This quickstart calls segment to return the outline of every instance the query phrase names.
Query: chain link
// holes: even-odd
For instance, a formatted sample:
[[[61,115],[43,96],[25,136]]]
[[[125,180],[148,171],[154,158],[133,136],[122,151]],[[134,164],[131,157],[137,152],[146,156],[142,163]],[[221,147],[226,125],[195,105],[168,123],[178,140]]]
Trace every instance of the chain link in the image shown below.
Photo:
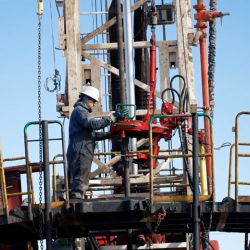
[[[158,211],[156,215],[157,217],[157,221],[156,225],[154,229],[154,233],[157,233],[159,227],[162,221],[166,216],[166,212],[164,208],[162,206],[159,211]]]
[[[42,207],[42,189],[43,185],[42,180],[42,164],[43,158],[42,153],[43,155],[42,142],[42,125],[41,121],[42,121],[41,101],[41,34],[42,16],[38,14],[38,111],[39,131],[39,216],[39,227],[40,245],[40,249],[43,250],[44,247],[42,237],[43,239],[43,226]]]

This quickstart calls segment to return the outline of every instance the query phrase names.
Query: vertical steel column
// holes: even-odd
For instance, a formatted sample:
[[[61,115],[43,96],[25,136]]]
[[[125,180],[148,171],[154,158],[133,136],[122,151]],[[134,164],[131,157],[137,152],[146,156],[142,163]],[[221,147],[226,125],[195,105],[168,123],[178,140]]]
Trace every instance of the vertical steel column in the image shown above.
[[[131,4],[130,0],[124,0],[124,12],[123,10],[124,16],[123,15],[124,21],[124,25],[125,47],[125,53],[126,75],[126,94],[127,104],[131,104],[136,105],[135,98],[134,73],[133,63],[133,53],[132,34],[131,13]],[[125,167],[125,179],[127,183],[126,184],[126,189],[127,194],[130,194],[129,172],[129,164],[128,159],[125,159],[126,164]],[[137,149],[136,144],[136,139],[132,139],[131,144],[132,150],[136,150]],[[132,244],[131,243],[129,239],[128,241],[127,248],[130,249]],[[138,172],[138,170],[135,166],[134,164],[133,171],[134,174]],[[132,237],[130,229],[128,229],[128,238]],[[131,109],[130,109],[130,115],[132,118],[133,114],[133,110]]]
[[[248,250],[249,248],[249,244],[248,233],[245,233],[245,239],[244,250]]]
[[[131,10],[131,4],[130,0],[124,0],[124,5],[123,3],[124,8],[123,15],[124,24],[125,50],[125,55],[126,77],[126,103],[135,105],[136,104],[135,99],[135,93],[134,76],[133,55],[133,41],[132,37],[133,31],[132,33]],[[133,151],[137,150],[136,143],[137,145],[136,139],[132,137],[131,142],[131,147]],[[137,174],[138,173],[138,169],[137,164],[133,164],[133,174]],[[132,118],[133,114],[133,110],[131,107],[129,114]]]
[[[199,238],[200,228],[199,207],[199,180],[198,159],[198,116],[197,112],[193,112],[195,113],[192,113],[192,128],[193,146],[192,151],[193,149],[193,182],[194,186],[193,197],[193,205],[192,209],[193,221],[193,234],[194,242],[193,249],[195,250],[199,250]]]
[[[43,120],[42,123],[43,144],[43,153],[44,173],[44,183],[45,203],[45,230],[46,244],[46,248],[47,250],[51,250],[52,248],[52,234],[50,216],[51,212],[50,203],[50,183],[49,154],[49,148],[48,129],[48,121]]]

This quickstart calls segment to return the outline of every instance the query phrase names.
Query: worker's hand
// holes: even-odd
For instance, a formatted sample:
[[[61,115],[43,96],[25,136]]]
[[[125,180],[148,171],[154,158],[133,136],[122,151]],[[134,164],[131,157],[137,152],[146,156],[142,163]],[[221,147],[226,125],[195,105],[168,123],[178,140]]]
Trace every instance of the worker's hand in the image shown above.
[[[119,117],[118,113],[114,111],[115,112],[111,112],[109,115],[109,119],[110,117],[111,122],[115,123],[116,122],[118,117]]]
[[[129,117],[129,111],[127,109],[123,108],[120,109],[115,112],[118,112],[118,117],[124,119],[128,119]]]

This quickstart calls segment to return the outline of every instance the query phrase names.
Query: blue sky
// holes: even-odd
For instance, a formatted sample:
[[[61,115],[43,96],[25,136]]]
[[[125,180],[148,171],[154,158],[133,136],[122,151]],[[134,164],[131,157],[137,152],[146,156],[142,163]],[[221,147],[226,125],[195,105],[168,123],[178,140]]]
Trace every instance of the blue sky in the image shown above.
[[[4,158],[24,155],[23,136],[23,127],[29,121],[37,120],[38,116],[37,111],[37,25],[36,4],[35,0],[18,1],[0,0],[1,39],[0,44],[1,51],[0,56],[0,111],[1,118],[0,127],[0,141],[2,145]],[[250,1],[244,0],[218,0],[218,10],[230,12],[230,16],[224,18],[221,25],[218,19],[217,30],[216,84],[216,101],[214,125],[215,146],[219,146],[225,142],[233,142],[234,138],[232,131],[235,115],[242,110],[250,110],[250,31],[249,27],[250,21],[249,11],[250,7]],[[45,1],[42,32],[42,83],[49,76],[54,73],[49,5],[49,1]],[[217,201],[221,201],[227,192],[227,184],[229,147],[216,152],[215,164],[216,168],[216,185]],[[243,235],[219,233],[212,233],[213,238],[219,239],[221,248],[229,250],[243,249],[244,244]],[[55,94],[47,93],[42,86],[43,91],[42,100],[42,119],[57,119]],[[200,70],[198,54],[198,48],[194,48],[196,93],[198,97],[201,91]],[[243,118],[241,125],[241,140],[250,141],[249,124],[250,118]],[[64,76],[65,63],[60,51],[56,51],[56,66],[60,72]],[[53,23],[55,40],[57,37],[57,13],[52,0],[53,12]],[[242,177],[250,179],[249,171],[243,163],[242,168]],[[249,193],[249,189],[241,191]],[[193,6],[197,1],[192,1]]]

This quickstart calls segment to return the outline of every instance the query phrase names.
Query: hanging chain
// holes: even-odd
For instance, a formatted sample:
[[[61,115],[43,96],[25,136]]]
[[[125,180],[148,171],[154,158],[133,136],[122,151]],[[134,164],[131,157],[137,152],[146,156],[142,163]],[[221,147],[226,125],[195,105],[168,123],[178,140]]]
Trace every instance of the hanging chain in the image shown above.
[[[43,239],[43,226],[42,207],[42,159],[43,161],[42,156],[43,151],[42,146],[42,126],[41,119],[42,121],[41,108],[41,33],[42,17],[42,13],[41,11],[42,10],[38,11],[38,111],[39,131],[39,216],[39,227],[40,245],[40,249],[43,250],[44,247],[42,237]],[[37,5],[41,4],[40,0]]]

